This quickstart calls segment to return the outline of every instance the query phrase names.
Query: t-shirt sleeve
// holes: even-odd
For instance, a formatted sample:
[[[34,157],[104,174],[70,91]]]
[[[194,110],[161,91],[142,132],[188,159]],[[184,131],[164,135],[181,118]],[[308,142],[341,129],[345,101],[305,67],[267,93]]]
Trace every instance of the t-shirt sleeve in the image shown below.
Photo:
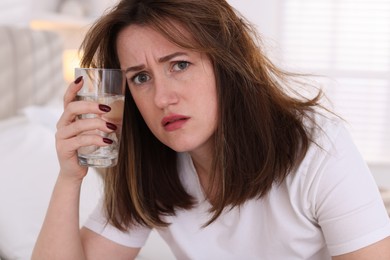
[[[140,248],[144,246],[149,235],[151,230],[150,228],[142,226],[135,226],[128,230],[124,232],[118,229],[109,223],[108,224],[104,212],[102,199],[97,205],[89,217],[84,224],[84,228],[85,227],[94,232],[114,242],[124,246],[136,248]]]
[[[354,251],[374,243],[383,239],[390,235],[390,221],[381,198],[377,185],[364,160],[355,146],[349,133],[343,125],[340,123],[335,126],[336,131],[326,138],[331,139],[329,147],[326,148],[325,156],[318,168],[315,197],[313,196],[314,213],[322,230],[329,250],[331,255],[338,255]]]

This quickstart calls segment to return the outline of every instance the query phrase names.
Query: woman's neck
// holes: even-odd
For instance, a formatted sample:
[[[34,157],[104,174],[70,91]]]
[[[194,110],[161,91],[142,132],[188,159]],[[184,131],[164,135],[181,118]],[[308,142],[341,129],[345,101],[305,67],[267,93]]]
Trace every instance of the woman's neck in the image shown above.
[[[212,198],[213,190],[214,189],[210,189],[210,177],[212,173],[213,167],[213,157],[211,152],[207,152],[197,153],[191,152],[190,154],[200,183],[204,191],[208,198]]]

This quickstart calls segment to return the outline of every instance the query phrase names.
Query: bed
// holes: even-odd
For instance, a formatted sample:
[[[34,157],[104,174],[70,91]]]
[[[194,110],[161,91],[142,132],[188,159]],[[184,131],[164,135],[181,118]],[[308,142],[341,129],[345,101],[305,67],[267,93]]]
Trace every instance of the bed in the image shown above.
[[[5,260],[9,259],[24,260],[30,259],[32,249],[41,226],[59,168],[56,156],[54,135],[56,130],[55,124],[62,112],[62,97],[67,85],[63,80],[62,71],[62,38],[54,32],[42,31],[35,31],[28,28],[21,28],[9,26],[0,26],[0,159],[1,170],[0,175],[0,259]],[[80,223],[84,222],[101,195],[102,185],[100,176],[91,168],[82,187],[80,207]],[[137,259],[173,259],[172,254],[166,245],[156,233],[152,232],[147,244]]]

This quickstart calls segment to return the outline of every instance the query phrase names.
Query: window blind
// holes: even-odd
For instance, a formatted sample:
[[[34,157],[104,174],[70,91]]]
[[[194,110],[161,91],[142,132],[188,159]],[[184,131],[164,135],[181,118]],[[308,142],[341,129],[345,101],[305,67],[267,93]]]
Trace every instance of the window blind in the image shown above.
[[[345,119],[356,144],[368,163],[377,164],[390,164],[390,0],[280,0],[281,9],[280,22],[280,30],[281,58],[284,64],[289,64],[289,70],[304,72],[325,76],[318,79],[328,97],[333,105],[333,110]]]

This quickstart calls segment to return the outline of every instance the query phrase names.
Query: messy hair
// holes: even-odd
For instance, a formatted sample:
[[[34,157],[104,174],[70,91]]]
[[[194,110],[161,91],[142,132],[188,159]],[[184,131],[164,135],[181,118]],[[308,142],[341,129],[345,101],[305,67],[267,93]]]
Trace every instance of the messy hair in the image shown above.
[[[213,155],[213,170],[210,175],[210,186],[213,190],[205,194],[214,194],[209,199],[211,206],[209,224],[215,221],[225,208],[239,206],[249,199],[259,199],[268,193],[273,185],[281,182],[303,160],[311,141],[311,133],[304,122],[311,117],[314,107],[319,105],[320,93],[313,98],[300,98],[288,94],[285,90],[294,75],[280,70],[265,56],[260,39],[252,25],[246,20],[224,0],[122,0],[111,10],[99,19],[89,31],[82,45],[83,52],[82,67],[121,68],[116,48],[118,34],[126,27],[133,24],[151,27],[178,46],[206,54],[212,62],[216,79],[218,106],[218,118]],[[139,112],[127,87],[121,145],[118,165],[105,174],[105,205],[109,222],[123,230],[136,223],[153,227],[168,225],[162,216],[173,215],[177,209],[191,209],[195,203],[194,199],[187,193],[180,180],[177,165],[177,153],[163,144],[151,133]]]

